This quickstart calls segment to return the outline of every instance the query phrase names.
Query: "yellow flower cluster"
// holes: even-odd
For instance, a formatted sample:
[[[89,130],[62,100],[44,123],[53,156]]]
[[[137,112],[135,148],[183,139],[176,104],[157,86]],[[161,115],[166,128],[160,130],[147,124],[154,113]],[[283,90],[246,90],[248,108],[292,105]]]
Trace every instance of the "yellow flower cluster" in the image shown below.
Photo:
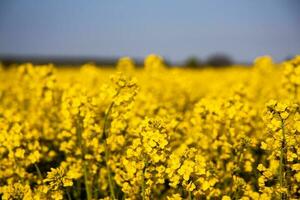
[[[0,72],[0,199],[69,199],[133,199],[165,199],[169,200],[192,199],[241,199],[245,200],[258,199],[266,200],[277,199],[300,199],[300,56],[276,65],[269,56],[257,58],[252,67],[238,66],[216,69],[212,68],[196,69],[167,67],[164,63],[163,58],[157,55],[150,55],[145,59],[144,66],[136,66],[133,60],[128,57],[121,58],[115,68],[101,68],[91,63],[85,64],[79,68],[29,64],[15,65],[10,67],[2,66]]]
[[[267,135],[265,140],[261,142],[261,147],[266,153],[266,158],[258,165],[257,169],[260,171],[261,175],[258,180],[260,190],[271,199],[276,196],[280,196],[284,199],[289,199],[293,197],[297,197],[299,195],[300,187],[299,159],[300,147],[300,108],[298,103],[282,103],[275,100],[270,100],[267,104],[267,108],[265,120],[269,122],[268,125]]]
[[[298,96],[298,92],[300,84],[300,56],[296,56],[294,59],[288,62],[283,63],[284,67],[285,67],[284,74],[283,85],[284,87],[290,94],[293,98],[297,98]]]
[[[149,199],[158,185],[164,184],[166,177],[166,161],[169,154],[168,141],[168,133],[163,122],[157,119],[144,119],[137,129],[134,137],[132,137],[131,142],[126,149],[126,153],[121,159],[120,165],[116,173],[116,180],[118,184],[122,186],[122,190],[125,194],[133,196],[135,194],[136,198],[142,198]]]

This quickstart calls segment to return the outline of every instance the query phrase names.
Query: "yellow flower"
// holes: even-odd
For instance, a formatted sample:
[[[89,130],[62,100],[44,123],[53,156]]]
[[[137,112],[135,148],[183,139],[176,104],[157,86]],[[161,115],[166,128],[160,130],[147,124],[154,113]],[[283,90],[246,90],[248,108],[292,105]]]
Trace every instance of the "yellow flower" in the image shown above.
[[[180,194],[172,194],[172,195],[167,197],[167,200],[182,200],[182,196],[181,198]]]
[[[2,195],[2,199],[4,200],[17,199],[23,199],[27,200],[32,199],[32,192],[30,186],[26,184],[25,185],[19,182],[18,183],[10,184],[1,188],[0,191],[0,193],[4,194]]]
[[[222,200],[230,200],[232,199],[228,196],[226,195],[222,197]]]
[[[20,148],[18,148],[15,153],[15,156],[18,158],[24,158],[25,150]]]
[[[259,164],[257,168],[260,172],[261,170],[261,172],[266,170],[266,168],[261,164]]]
[[[45,180],[44,178],[44,183],[49,183],[51,189],[53,190],[57,190],[63,187],[68,187],[73,185],[73,181],[66,175],[66,171],[64,168],[60,167],[55,169],[53,168],[51,168],[51,171],[47,173],[47,176]]]

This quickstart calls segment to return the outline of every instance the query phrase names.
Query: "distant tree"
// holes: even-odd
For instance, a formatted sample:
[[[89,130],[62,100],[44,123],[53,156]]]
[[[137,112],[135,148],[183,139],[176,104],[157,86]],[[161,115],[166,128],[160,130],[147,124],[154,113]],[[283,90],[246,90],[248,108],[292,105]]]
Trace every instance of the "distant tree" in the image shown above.
[[[294,55],[289,55],[285,57],[284,61],[288,61],[294,58],[296,56]]]
[[[234,63],[232,59],[227,55],[223,54],[216,54],[211,56],[207,59],[206,64],[207,65],[215,67],[228,66],[232,65]]]
[[[201,61],[196,57],[194,56],[189,57],[187,60],[186,58],[185,65],[186,67],[195,68],[199,67],[201,65]]]
[[[169,67],[172,66],[172,62],[170,60],[166,59],[164,59],[164,63],[165,67]]]

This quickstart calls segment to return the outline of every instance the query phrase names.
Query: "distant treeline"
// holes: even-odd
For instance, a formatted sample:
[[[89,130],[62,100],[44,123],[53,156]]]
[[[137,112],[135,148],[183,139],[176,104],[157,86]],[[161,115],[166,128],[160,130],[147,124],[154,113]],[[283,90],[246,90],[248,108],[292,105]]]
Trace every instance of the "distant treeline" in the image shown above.
[[[186,60],[184,65],[187,67],[194,68],[202,67],[207,66],[219,67],[230,66],[234,64],[236,64],[235,63],[231,57],[224,54],[216,54],[209,57],[205,60],[202,60],[198,58],[195,56],[190,57]]]
[[[14,65],[12,64],[32,63],[36,65],[50,64],[50,63],[55,65],[62,66],[79,66],[88,63],[93,63],[97,65],[106,66],[113,66],[117,64],[118,58],[109,58],[89,57],[83,57],[73,56],[69,57],[63,56],[57,56],[55,57],[51,56],[47,57],[41,56],[0,56],[0,60],[3,64],[5,66]],[[137,60],[136,63],[138,65],[142,65],[142,61]]]
[[[69,57],[63,56],[55,57],[51,56],[47,57],[43,56],[0,56],[0,62],[2,62],[3,66],[9,66],[15,64],[27,63],[29,62],[38,65],[48,64],[51,63],[60,66],[79,66],[88,63],[93,63],[96,65],[107,67],[111,67],[116,65],[119,58],[113,58],[115,57],[109,58],[107,57],[103,58],[99,57],[83,57],[73,56]],[[165,60],[165,64],[168,66],[177,66],[193,68],[199,68],[207,66],[217,67],[230,66],[236,64],[231,57],[224,54],[216,54],[209,57],[205,60],[202,60],[195,56],[191,56],[182,63],[173,63],[168,60]],[[136,66],[143,66],[143,59],[134,59]]]

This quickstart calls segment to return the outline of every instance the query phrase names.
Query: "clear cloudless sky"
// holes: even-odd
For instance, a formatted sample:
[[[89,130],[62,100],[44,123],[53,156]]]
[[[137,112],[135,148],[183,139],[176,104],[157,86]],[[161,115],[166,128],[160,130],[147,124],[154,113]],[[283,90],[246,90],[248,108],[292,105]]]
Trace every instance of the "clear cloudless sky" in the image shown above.
[[[295,54],[300,54],[300,0],[185,0],[154,0],[148,1],[144,0],[121,0],[117,1],[99,0],[0,0],[0,55],[43,56],[67,56],[108,57],[131,56],[137,58],[141,58],[151,53],[157,53],[173,61],[181,61],[192,55],[204,59],[215,53],[225,53],[231,56],[235,61],[252,61],[255,57],[267,54],[273,56],[275,60],[279,61]]]

